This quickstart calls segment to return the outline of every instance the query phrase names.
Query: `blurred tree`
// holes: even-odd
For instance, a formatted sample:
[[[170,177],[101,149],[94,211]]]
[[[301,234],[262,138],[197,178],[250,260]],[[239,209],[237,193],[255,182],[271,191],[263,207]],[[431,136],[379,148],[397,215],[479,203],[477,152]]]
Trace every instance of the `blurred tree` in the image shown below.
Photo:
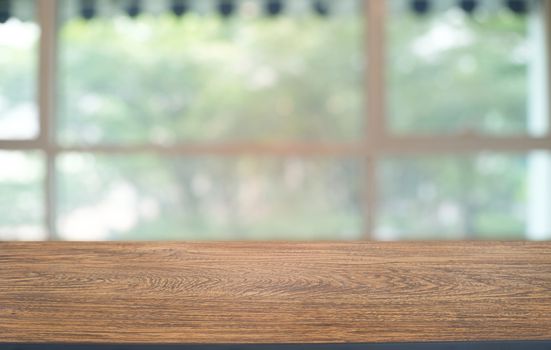
[[[363,138],[364,88],[363,20],[358,17],[329,17],[223,18],[190,14],[180,18],[168,14],[157,17],[143,14],[134,19],[123,17],[85,21],[77,18],[61,25],[59,81],[58,138],[64,145],[245,141],[359,141]],[[60,227],[72,227],[69,219],[106,203],[134,198],[137,217],[126,223],[103,227],[111,238],[203,239],[218,238],[357,238],[361,233],[361,159],[258,159],[247,157],[233,159],[156,157],[151,155],[121,156],[101,156],[70,154],[59,157]],[[501,11],[493,15],[477,14],[470,16],[454,9],[423,17],[403,13],[391,21],[388,28],[388,76],[389,125],[393,133],[435,134],[465,132],[505,135],[526,133],[528,42],[525,18]],[[378,227],[410,239],[409,233],[439,234],[438,238],[456,237],[460,231],[490,237],[524,231],[525,157],[498,155],[467,157],[454,155],[445,157],[402,157],[383,160],[379,173],[381,206]],[[22,53],[0,57],[6,70],[1,71],[0,98],[15,104],[21,97],[13,87],[32,77]],[[18,214],[3,208],[2,219]],[[443,213],[439,220],[433,213]]]

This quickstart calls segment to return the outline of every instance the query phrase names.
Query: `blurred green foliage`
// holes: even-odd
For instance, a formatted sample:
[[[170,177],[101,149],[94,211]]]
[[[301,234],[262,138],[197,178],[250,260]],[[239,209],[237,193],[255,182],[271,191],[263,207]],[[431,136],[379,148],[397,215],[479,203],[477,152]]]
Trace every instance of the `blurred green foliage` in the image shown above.
[[[288,142],[298,141],[359,142],[363,139],[365,104],[364,79],[366,66],[363,43],[364,24],[361,17],[320,18],[316,16],[265,18],[223,18],[190,14],[180,18],[169,15],[69,21],[60,27],[57,140],[63,145],[112,144],[170,144],[178,142]],[[362,159],[271,157],[174,157],[73,154],[62,155],[58,161],[59,228],[64,238],[77,239],[79,230],[91,229],[86,239],[361,239],[364,209]],[[527,74],[530,52],[526,18],[502,11],[470,17],[456,10],[422,17],[402,13],[389,22],[387,39],[388,126],[393,134],[482,133],[492,135],[510,135],[527,133]],[[527,158],[522,155],[418,156],[381,158],[377,172],[379,204],[376,229],[399,238],[465,238],[520,238],[525,229],[526,181]],[[27,64],[28,51],[1,57],[3,69],[0,73],[0,95],[15,106],[22,97],[12,88],[31,78]],[[1,226],[20,212],[12,204],[1,202]],[[0,186],[1,191],[19,191],[18,186]],[[27,184],[34,189],[39,181]]]

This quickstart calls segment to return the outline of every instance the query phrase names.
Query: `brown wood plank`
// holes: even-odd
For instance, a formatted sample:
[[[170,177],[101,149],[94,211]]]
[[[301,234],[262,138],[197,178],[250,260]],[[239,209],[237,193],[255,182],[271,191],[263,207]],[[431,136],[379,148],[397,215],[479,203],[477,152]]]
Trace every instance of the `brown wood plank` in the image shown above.
[[[0,342],[145,342],[149,343],[300,342],[383,342],[457,340],[506,340],[551,339],[551,243],[498,243],[494,242],[432,243],[51,243],[0,243]]]

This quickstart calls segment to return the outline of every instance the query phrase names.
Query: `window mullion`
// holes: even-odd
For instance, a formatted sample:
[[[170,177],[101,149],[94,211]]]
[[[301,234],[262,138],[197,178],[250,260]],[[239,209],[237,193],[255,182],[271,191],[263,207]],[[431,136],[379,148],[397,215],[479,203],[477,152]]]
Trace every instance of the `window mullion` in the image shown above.
[[[368,159],[365,159],[364,201],[365,239],[373,239],[376,224],[377,208],[377,178],[376,173],[378,157],[385,130],[385,68],[384,64],[385,56],[385,9],[386,1],[365,0],[365,16],[367,20],[365,39],[365,47],[367,60],[366,79],[366,125],[365,154]]]
[[[41,29],[39,59],[38,93],[39,99],[40,135],[38,140],[40,148],[44,153],[46,158],[46,164],[44,186],[45,224],[48,235],[48,240],[54,240],[56,235],[56,196],[55,151],[54,136],[55,132],[54,117],[55,106],[56,74],[57,48],[57,0],[41,0],[36,2],[38,10],[38,17]]]
[[[551,1],[545,0],[542,5],[544,26],[545,34],[544,32],[545,40],[545,51],[546,57],[545,57],[547,64],[546,63],[547,76],[546,87],[547,89],[546,94],[548,97],[546,105],[546,111],[548,120],[547,125],[548,128],[547,133],[547,138],[551,141],[551,130],[548,129],[551,128],[551,103],[548,101],[551,101]]]

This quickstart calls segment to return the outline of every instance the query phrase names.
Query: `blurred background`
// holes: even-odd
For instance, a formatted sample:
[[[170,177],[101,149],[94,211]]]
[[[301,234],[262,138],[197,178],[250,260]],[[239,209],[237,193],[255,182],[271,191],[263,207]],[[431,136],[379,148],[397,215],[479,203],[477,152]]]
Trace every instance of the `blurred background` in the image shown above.
[[[389,240],[446,239],[550,240],[551,236],[551,138],[549,131],[549,52],[551,33],[550,0],[42,0],[0,0],[0,240]]]

